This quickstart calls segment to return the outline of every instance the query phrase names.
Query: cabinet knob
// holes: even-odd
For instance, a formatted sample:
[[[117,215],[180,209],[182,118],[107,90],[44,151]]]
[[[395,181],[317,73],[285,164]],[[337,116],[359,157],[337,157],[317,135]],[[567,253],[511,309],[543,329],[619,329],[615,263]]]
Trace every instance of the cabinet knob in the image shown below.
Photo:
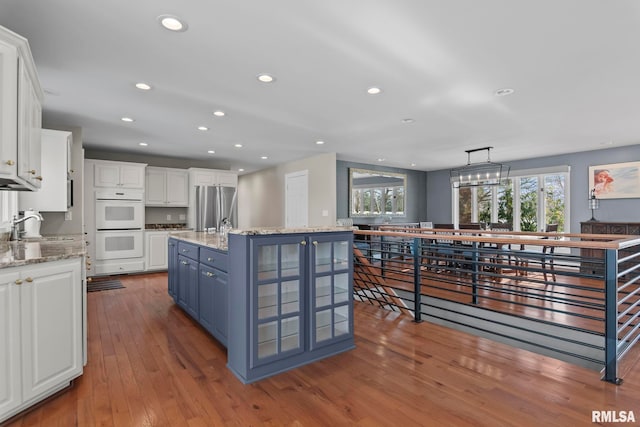
[[[10,166],[13,166],[15,163],[15,161],[11,160],[7,160],[5,163]]]
[[[38,176],[34,178],[37,180],[42,181],[43,179],[43,177],[42,176]]]
[[[92,277],[89,277],[85,280],[89,283],[91,283],[93,281]]]
[[[211,262],[215,260],[211,257],[209,257],[208,256],[207,261]]]
[[[210,272],[206,272],[206,276],[209,277],[213,277],[216,275]]]
[[[92,264],[90,261],[86,261],[86,265],[88,266]]]
[[[24,282],[20,279],[17,279],[15,282],[16,285],[20,285]]]
[[[306,246],[307,242],[304,240],[299,243],[303,246]]]
[[[29,283],[33,282],[33,279],[30,277],[28,277],[24,280],[27,280],[25,281]]]
[[[33,169],[28,172],[33,175],[37,174],[36,173],[36,170]]]
[[[184,253],[188,252],[188,250],[186,249],[182,249],[183,254]]]
[[[182,261],[180,262],[184,265],[188,265],[189,263],[186,261]]]
[[[315,247],[316,245],[317,247],[318,243],[317,241],[313,241],[312,243]]]

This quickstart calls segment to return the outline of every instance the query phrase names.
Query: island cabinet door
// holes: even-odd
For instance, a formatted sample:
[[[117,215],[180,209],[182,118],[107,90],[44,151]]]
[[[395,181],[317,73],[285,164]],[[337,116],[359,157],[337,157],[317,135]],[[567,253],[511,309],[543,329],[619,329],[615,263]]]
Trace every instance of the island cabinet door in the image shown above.
[[[178,278],[177,283],[178,293],[178,304],[189,314],[195,319],[199,320],[198,287],[198,262],[192,259],[182,255],[178,255]]]
[[[228,278],[226,272],[200,264],[199,285],[199,313],[201,325],[225,346],[227,345],[228,323],[227,319],[228,311],[227,289],[228,285]]]
[[[251,303],[251,324],[252,332],[251,367],[255,367],[297,354],[305,351],[304,282],[305,278],[306,256],[308,249],[308,240],[306,236],[296,235],[285,235],[281,237],[256,237],[251,240],[252,268]]]
[[[310,308],[310,336],[311,350],[334,343],[338,341],[353,338],[353,304],[352,273],[353,239],[351,233],[341,234],[334,233],[330,235],[315,235],[311,237],[309,270]]]
[[[178,260],[177,241],[174,239],[168,239],[168,261],[167,259],[168,267],[168,292],[171,297],[177,302],[177,292],[178,270]]]
[[[214,307],[215,295],[214,295],[216,272],[214,269],[201,265],[199,266],[199,280],[198,284],[199,292],[199,314],[200,324],[208,331],[213,334],[215,321],[214,316]]]
[[[228,312],[229,308],[228,295],[228,274],[219,270],[216,270],[214,294],[214,329],[213,334],[221,343],[227,346],[228,334],[229,327],[228,322]]]

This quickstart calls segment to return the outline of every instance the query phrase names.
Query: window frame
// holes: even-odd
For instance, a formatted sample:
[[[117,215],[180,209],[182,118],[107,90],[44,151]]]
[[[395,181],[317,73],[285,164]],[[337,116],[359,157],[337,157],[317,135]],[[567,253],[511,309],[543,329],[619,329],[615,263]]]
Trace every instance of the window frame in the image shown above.
[[[551,175],[564,175],[564,227],[563,232],[570,233],[570,165],[561,165],[559,166],[532,169],[512,170],[509,177],[512,183],[513,191],[513,227],[514,231],[520,231],[520,179],[527,177],[537,177],[539,195],[536,214],[538,231],[544,231],[546,223],[546,199],[544,192],[545,177]],[[452,187],[452,221],[457,229],[459,225],[460,207],[460,199],[459,188]],[[470,187],[471,191],[471,222],[478,222],[479,214],[477,193],[479,187]],[[491,222],[498,222],[498,191],[491,191]]]

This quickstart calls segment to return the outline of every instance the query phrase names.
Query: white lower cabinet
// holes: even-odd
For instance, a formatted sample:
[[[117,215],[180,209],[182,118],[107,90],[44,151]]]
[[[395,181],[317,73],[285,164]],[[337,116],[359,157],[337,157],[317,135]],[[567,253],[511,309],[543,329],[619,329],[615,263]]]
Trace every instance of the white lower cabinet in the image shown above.
[[[168,245],[169,231],[145,231],[145,271],[163,270],[167,270],[168,266]]]
[[[0,270],[0,422],[5,420],[67,386],[75,378],[83,373],[83,290],[81,272],[81,258],[69,259]]]

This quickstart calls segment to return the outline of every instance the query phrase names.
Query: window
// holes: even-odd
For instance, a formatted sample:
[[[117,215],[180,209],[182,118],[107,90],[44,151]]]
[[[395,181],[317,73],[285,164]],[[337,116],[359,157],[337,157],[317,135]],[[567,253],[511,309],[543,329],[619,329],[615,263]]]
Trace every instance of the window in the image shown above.
[[[350,169],[350,176],[351,201],[350,212],[350,216],[405,216],[405,199],[406,175],[397,173],[364,170],[358,169]]]
[[[457,224],[475,222],[485,223],[494,222],[505,222],[513,224],[514,230],[525,231],[544,231],[545,224],[558,224],[558,231],[569,232],[569,166],[562,166],[537,170],[516,171],[512,172],[510,178],[501,185],[497,186],[486,186],[454,188],[454,220]]]

